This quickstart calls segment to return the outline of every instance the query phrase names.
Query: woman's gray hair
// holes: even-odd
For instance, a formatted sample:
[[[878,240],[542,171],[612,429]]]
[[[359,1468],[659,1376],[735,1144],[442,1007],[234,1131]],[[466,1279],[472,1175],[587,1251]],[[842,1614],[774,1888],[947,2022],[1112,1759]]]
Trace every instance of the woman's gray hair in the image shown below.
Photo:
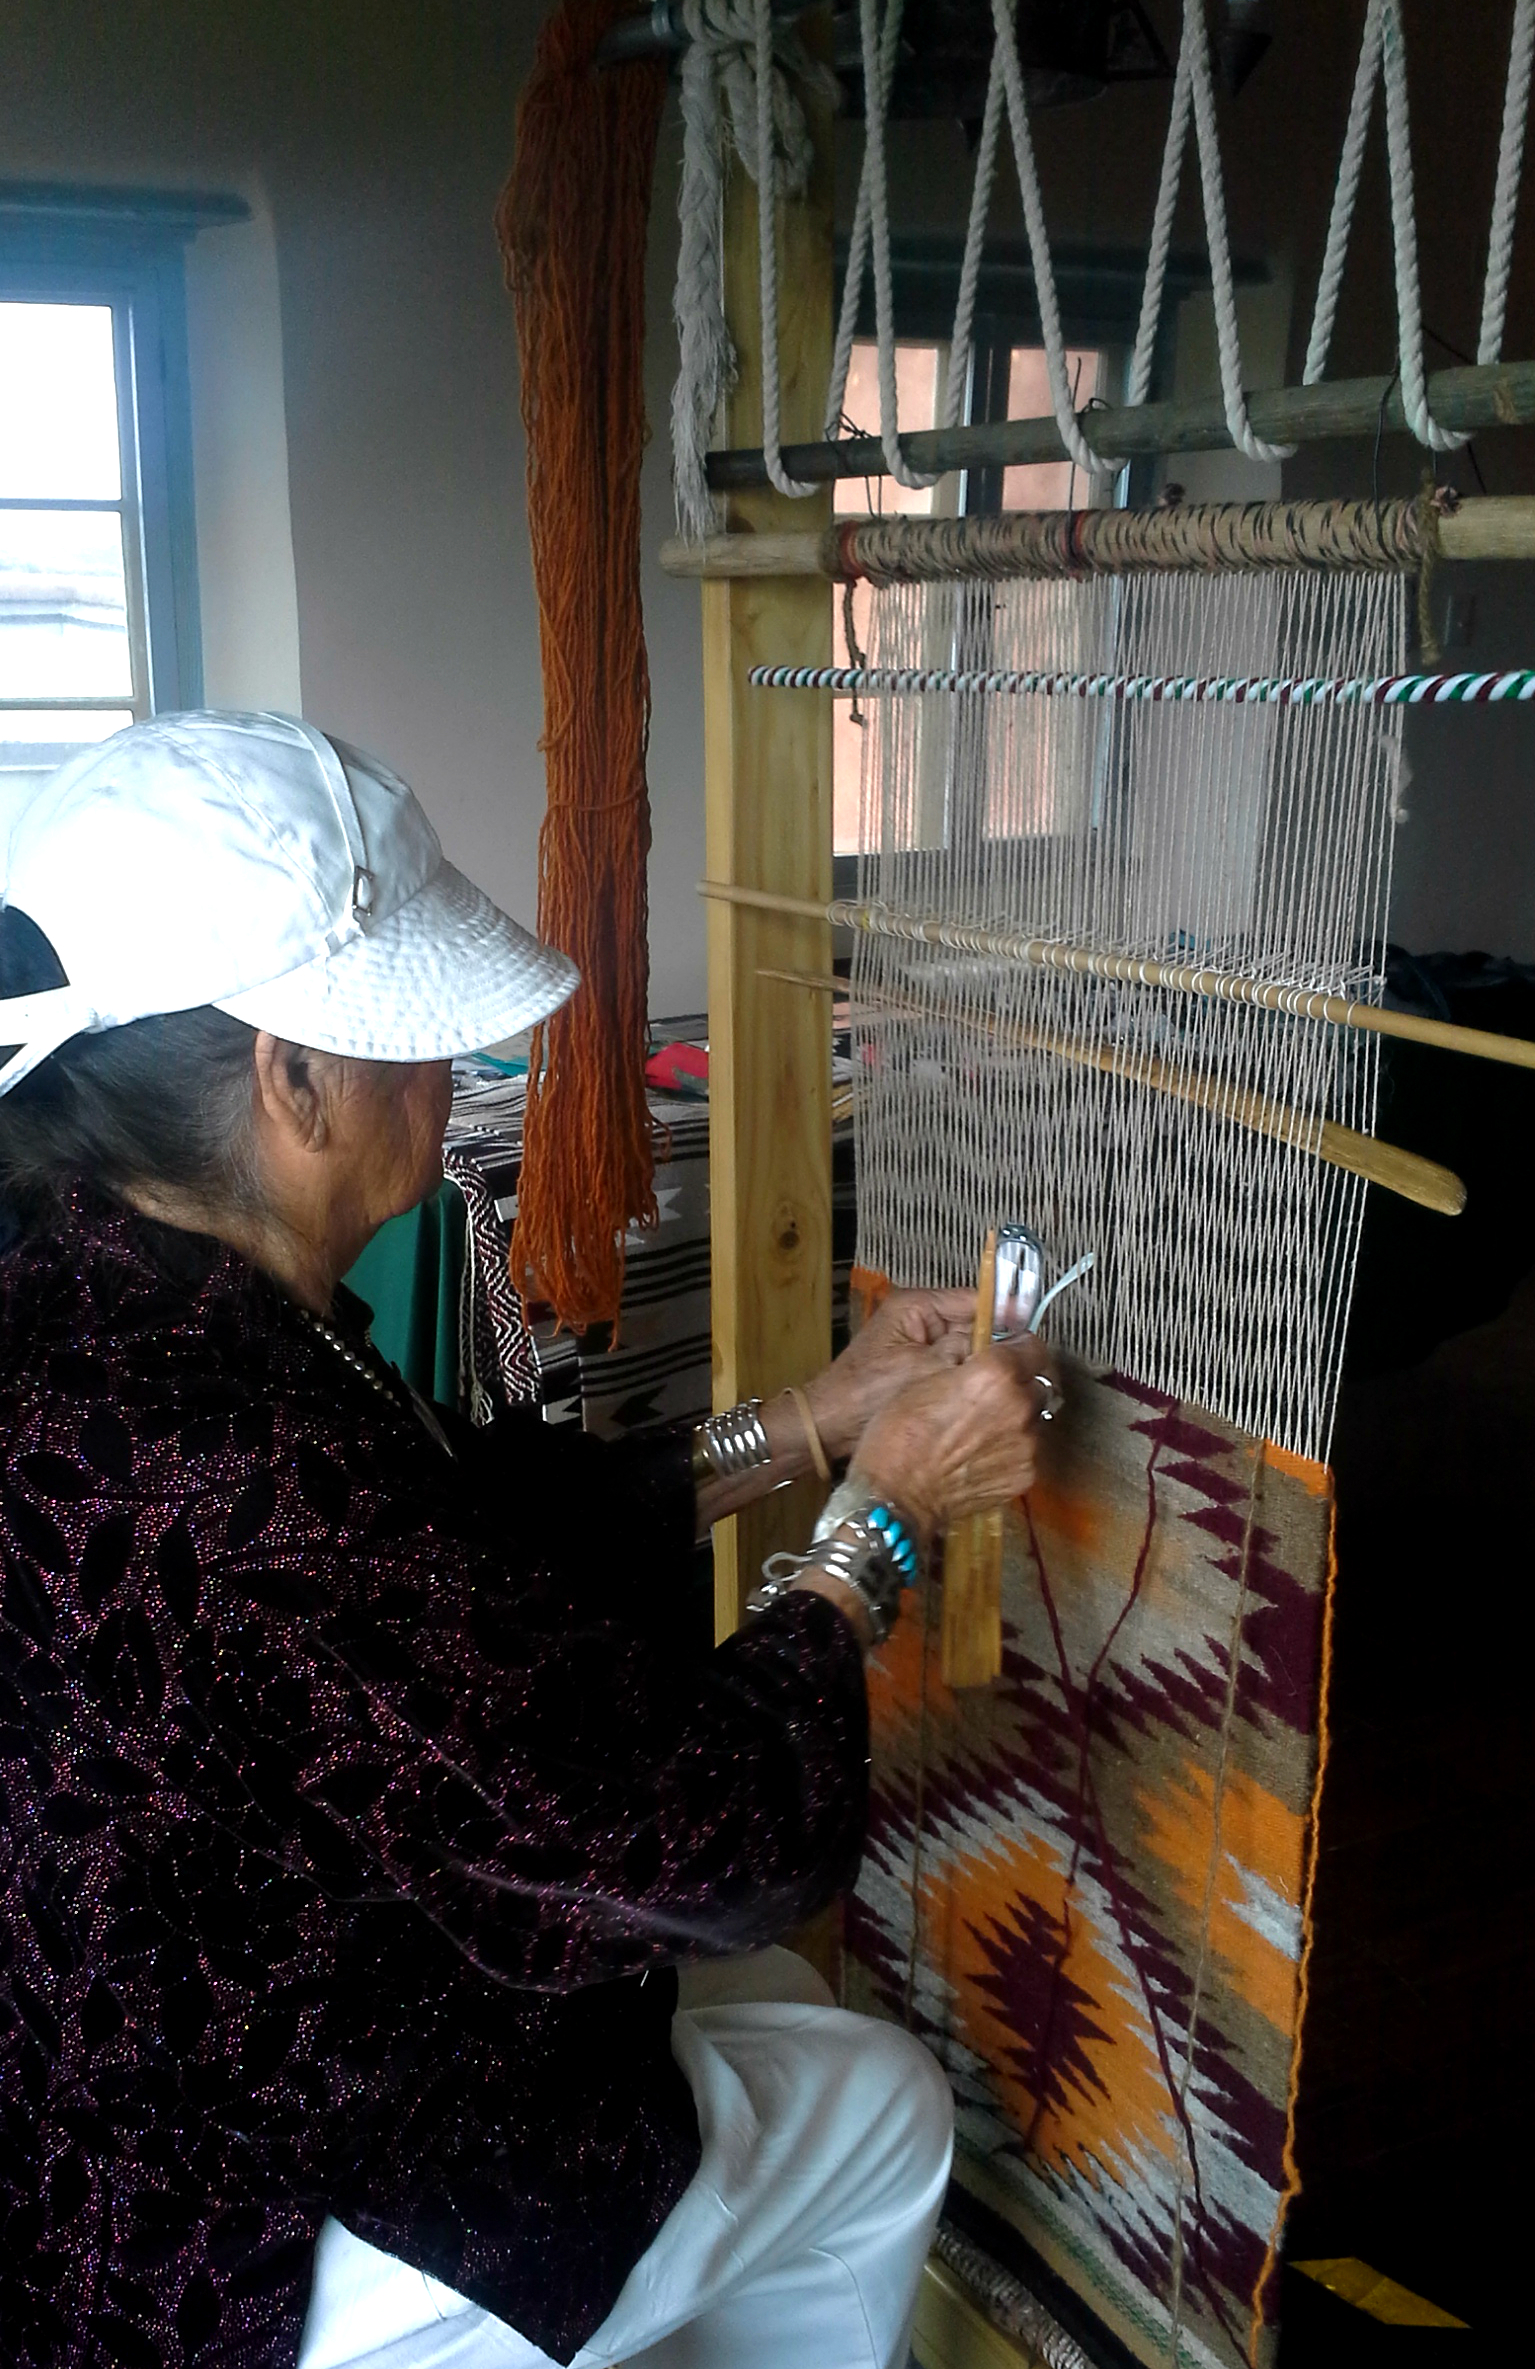
[[[134,1186],[154,1186],[188,1195],[209,1212],[252,1206],[257,1196],[253,1144],[253,1029],[210,1005],[74,1037],[0,1100],[0,1199],[22,1223],[45,1223],[57,1216],[70,1185],[82,1181],[114,1195]],[[51,944],[28,916],[12,908],[0,908],[0,997],[19,996],[68,983]]]

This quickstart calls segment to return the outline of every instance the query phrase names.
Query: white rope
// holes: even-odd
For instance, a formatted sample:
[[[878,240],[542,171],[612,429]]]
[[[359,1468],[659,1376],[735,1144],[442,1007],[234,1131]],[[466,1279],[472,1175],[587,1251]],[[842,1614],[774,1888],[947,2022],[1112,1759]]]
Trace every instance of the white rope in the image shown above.
[[[865,271],[869,260],[874,204],[873,153],[867,131],[868,119],[876,112],[879,118],[880,183],[884,180],[883,126],[894,69],[902,11],[900,0],[893,0],[887,11],[879,47],[877,82],[871,80],[865,60],[865,98],[866,132],[856,204],[829,381],[824,434],[832,441],[841,433],[847,384]],[[886,209],[886,270],[888,275],[888,213]],[[861,10],[860,33],[862,45],[865,32]]]
[[[723,217],[726,133],[759,191],[759,211],[765,221],[758,261],[766,264],[762,290],[765,453],[781,492],[809,492],[783,476],[778,430],[779,404],[776,243],[772,237],[778,185],[791,194],[806,187],[815,151],[797,91],[835,102],[836,79],[807,53],[791,25],[773,20],[770,0],[682,0],[688,42],[682,61],[683,164],[679,192],[680,251],[674,305],[679,337],[679,370],[671,404],[678,531],[695,541],[718,528],[719,512],[707,486],[705,459],[723,400],[736,376],[736,354],[723,311]]]
[[[1496,182],[1489,234],[1489,243],[1477,361],[1484,366],[1497,362],[1501,355],[1515,218],[1521,173],[1535,43],[1535,0],[1515,0]]]
[[[1414,187],[1407,99],[1406,54],[1398,0],[1374,0],[1381,17],[1381,60],[1383,72],[1399,341],[1399,368],[1403,407],[1415,438],[1431,449],[1445,451],[1459,448],[1470,440],[1468,433],[1443,429],[1433,418],[1428,407],[1414,210]]]
[[[860,33],[866,98],[864,181],[869,191],[869,238],[874,278],[881,442],[888,471],[897,483],[911,490],[923,490],[939,482],[937,477],[912,470],[901,451],[898,432],[896,350],[888,207],[888,177],[885,140],[885,120],[903,0],[886,0],[884,39],[879,39],[878,0],[859,0]]]
[[[735,377],[736,358],[722,304],[722,222],[725,174],[721,134],[717,56],[694,27],[698,0],[686,0],[691,37],[682,57],[680,84],[683,148],[678,204],[680,243],[673,307],[679,345],[679,367],[671,398],[675,508],[680,534],[697,541],[717,529],[720,517],[706,480],[705,455],[725,397]]]
[[[1027,233],[1054,417],[1066,453],[1075,465],[1091,475],[1113,475],[1123,465],[1119,460],[1097,453],[1083,438],[1074,409],[1065,356],[1065,348],[1029,123],[1026,92],[1014,31],[1015,0],[992,0],[996,40],[995,59],[1000,63],[1016,168]]]
[[[780,379],[777,261],[777,185],[778,143],[774,118],[775,72],[773,58],[774,28],[771,0],[754,0],[755,108],[755,168],[743,149],[743,160],[757,185],[758,195],[762,378],[762,446],[769,482],[782,495],[798,499],[817,494],[819,485],[789,478],[781,457]]]
[[[1332,205],[1302,383],[1309,385],[1322,380],[1333,331],[1349,237],[1363,164],[1380,53],[1380,15],[1375,0],[1370,0]]]
[[[1369,0],[1302,382],[1316,384],[1323,376],[1335,321],[1351,225],[1357,198],[1377,75],[1383,76],[1398,320],[1398,367],[1407,422],[1419,441],[1436,450],[1453,450],[1469,441],[1467,434],[1441,428],[1429,410],[1424,356],[1404,43],[1399,0]],[[1535,44],[1535,0],[1515,0],[1477,359],[1484,366],[1500,357]]]
[[[719,524],[705,478],[705,452],[736,362],[722,306],[723,110],[728,103],[731,137],[759,191],[764,456],[769,479],[782,494],[804,497],[816,489],[787,477],[781,451],[776,203],[780,173],[789,191],[805,186],[812,144],[791,80],[835,87],[763,0],[682,0],[689,43],[681,69],[684,136],[679,269],[675,300],[681,364],[672,402],[678,526],[695,540]],[[1333,335],[1377,81],[1383,78],[1398,319],[1398,367],[1406,420],[1420,443],[1446,451],[1470,440],[1433,420],[1427,396],[1401,0],[1369,0],[1302,378],[1308,386],[1322,380]],[[1233,445],[1247,457],[1272,463],[1294,451],[1258,437],[1247,414],[1204,2],[1187,0],[1127,393],[1131,406],[1148,400],[1183,159],[1194,126],[1211,273],[1224,414]],[[995,38],[960,277],[941,424],[952,428],[963,418],[972,356],[974,314],[1004,106],[1009,124],[1031,256],[1053,413],[1067,456],[1092,476],[1112,474],[1123,464],[1088,445],[1075,412],[1014,24],[1016,0],[992,0]],[[903,0],[859,0],[867,128],[824,419],[828,441],[840,434],[864,272],[873,269],[882,450],[890,476],[912,490],[938,482],[908,465],[899,443],[886,132]],[[1515,0],[1477,358],[1485,367],[1501,353],[1535,46],[1535,0]]]
[[[1203,0],[1185,0],[1184,27],[1178,71],[1180,77],[1187,73],[1198,151],[1208,252],[1210,259],[1224,415],[1234,445],[1248,458],[1271,463],[1289,457],[1295,447],[1270,444],[1256,435],[1250,426],[1242,380],[1241,356]]]
[[[1190,81],[1181,56],[1175,76],[1168,132],[1164,149],[1138,327],[1127,387],[1126,403],[1137,406],[1148,400],[1190,108]]]
[[[958,427],[966,412],[972,363],[974,314],[995,173],[1004,100],[1004,89],[999,52],[993,51],[982,125],[977,148],[971,200],[951,341],[942,425],[946,428]]]

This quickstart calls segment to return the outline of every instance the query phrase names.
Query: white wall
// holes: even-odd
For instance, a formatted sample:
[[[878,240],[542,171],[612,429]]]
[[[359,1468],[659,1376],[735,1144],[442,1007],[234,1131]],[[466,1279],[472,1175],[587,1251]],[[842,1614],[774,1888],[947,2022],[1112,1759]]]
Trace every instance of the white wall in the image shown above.
[[[253,179],[240,192],[251,206],[251,220],[207,230],[192,243],[186,254],[186,304],[205,699],[213,706],[302,712],[303,696],[291,514],[280,295],[274,227],[263,189]]]

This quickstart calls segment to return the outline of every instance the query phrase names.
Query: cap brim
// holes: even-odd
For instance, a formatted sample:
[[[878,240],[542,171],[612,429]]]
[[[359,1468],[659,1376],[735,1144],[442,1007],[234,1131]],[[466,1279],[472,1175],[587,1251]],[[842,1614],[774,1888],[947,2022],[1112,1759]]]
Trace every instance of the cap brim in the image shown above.
[[[220,1003],[217,1007],[252,1026],[297,1043],[356,1058],[409,1062],[437,1060],[500,1042],[550,1016],[579,985],[579,973],[569,959],[512,921],[454,867],[444,862],[429,882],[393,914],[336,953]]]

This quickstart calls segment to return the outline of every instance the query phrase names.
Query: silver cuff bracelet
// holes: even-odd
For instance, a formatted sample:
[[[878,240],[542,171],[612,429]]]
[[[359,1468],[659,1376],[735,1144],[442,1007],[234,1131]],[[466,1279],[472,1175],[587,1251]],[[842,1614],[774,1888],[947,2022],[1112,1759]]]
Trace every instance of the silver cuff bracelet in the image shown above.
[[[733,1479],[770,1464],[772,1458],[767,1436],[760,1415],[761,1399],[756,1397],[709,1417],[695,1428],[692,1439],[692,1469],[695,1483],[715,1479]]]

